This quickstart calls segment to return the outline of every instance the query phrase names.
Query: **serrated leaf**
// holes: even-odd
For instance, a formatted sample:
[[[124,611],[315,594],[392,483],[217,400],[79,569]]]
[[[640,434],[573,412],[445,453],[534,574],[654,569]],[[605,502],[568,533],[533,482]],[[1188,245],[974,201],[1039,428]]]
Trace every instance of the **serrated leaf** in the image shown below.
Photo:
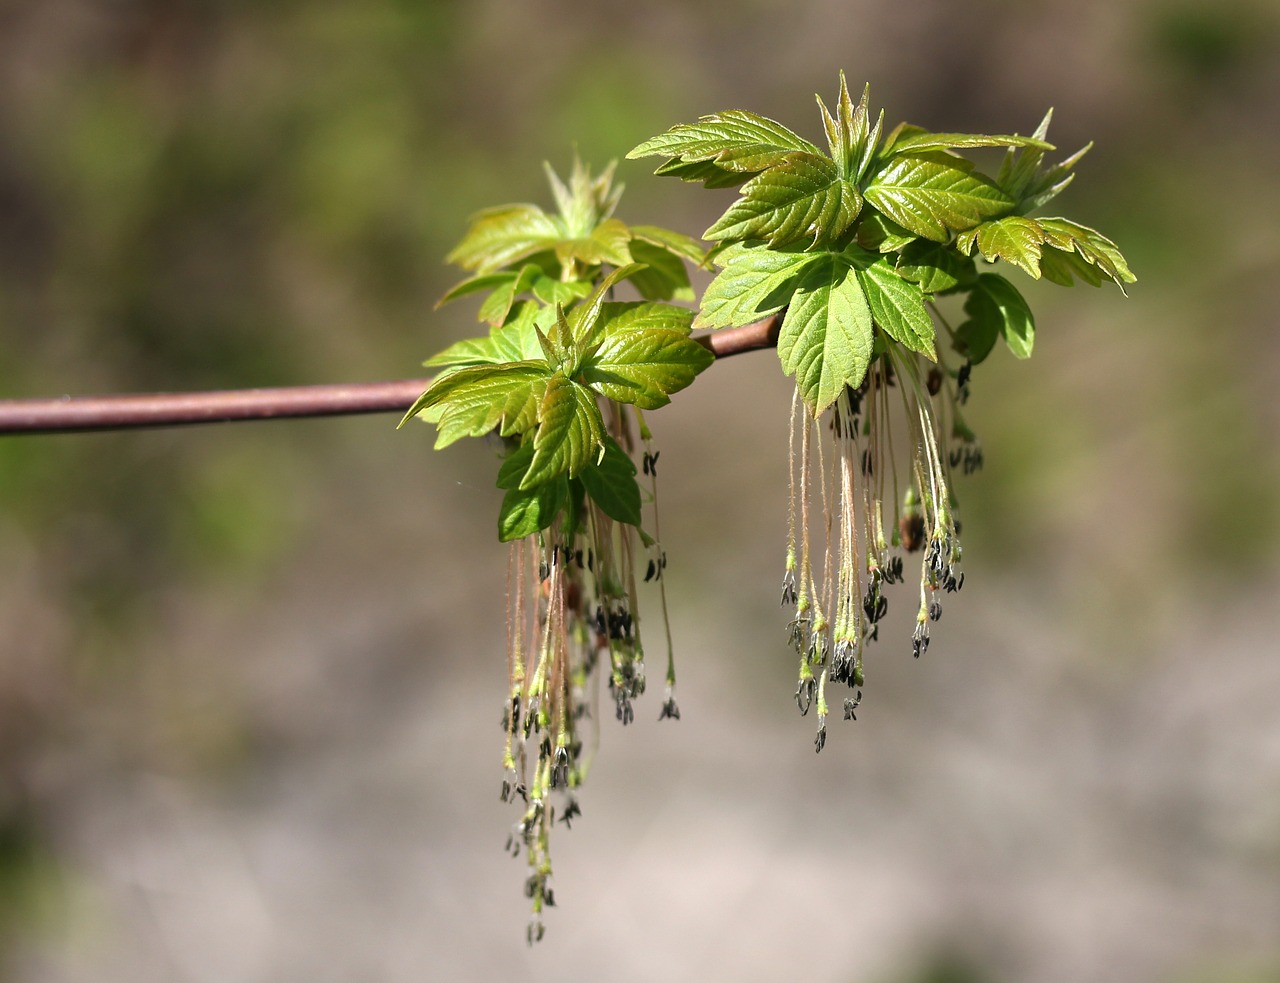
[[[591,266],[606,264],[624,266],[632,262],[629,246],[631,235],[627,225],[616,219],[609,219],[597,225],[587,236],[561,239],[554,244],[556,256],[563,263],[575,261]]]
[[[561,238],[561,232],[554,219],[536,205],[519,204],[502,206],[479,213],[473,217],[471,226],[461,242],[446,256],[446,261],[481,274],[489,273],[548,248]]]
[[[903,250],[897,259],[896,268],[900,275],[919,284],[924,293],[943,293],[973,279],[977,276],[973,263],[946,246],[926,240],[915,239]]]
[[[500,355],[492,337],[463,339],[451,345],[422,363],[424,367],[440,369],[466,367],[496,363],[504,360]]]
[[[908,231],[937,242],[946,242],[952,231],[963,230],[1010,211],[1015,203],[989,179],[966,169],[967,165],[939,156],[900,155],[892,157],[887,164],[875,173],[864,192],[865,200]]]
[[[598,321],[606,297],[613,287],[642,270],[641,264],[628,264],[615,269],[598,281],[592,293],[588,299],[572,308],[568,316],[568,322],[571,328],[571,336],[578,358],[592,345],[599,341]]]
[[[896,251],[913,242],[919,240],[917,236],[893,222],[880,212],[866,207],[856,229],[856,242],[863,248],[874,252],[887,253]]]
[[[687,261],[696,267],[702,265],[706,258],[706,251],[699,242],[691,237],[675,231],[656,226],[646,225],[631,226],[631,232],[634,240],[640,240],[651,245],[659,247],[670,253]]]
[[[559,305],[566,307],[590,295],[594,286],[588,281],[577,280],[565,281],[542,275],[532,285],[532,294],[541,302],[552,307]]]
[[[528,471],[519,486],[526,490],[562,474],[574,477],[598,454],[604,434],[603,423],[592,392],[558,372],[548,379],[538,414],[538,426],[533,439],[534,454]]]
[[[679,124],[641,144],[627,154],[628,159],[656,156],[678,158],[686,162],[713,160],[718,167],[729,171],[748,172],[759,171],[774,165],[790,153],[798,151],[818,155],[819,149],[776,121],[746,111],[732,110],[702,117],[697,123]]]
[[[647,329],[618,332],[607,338],[596,353],[583,363],[579,377],[585,385],[609,399],[647,409],[655,409],[667,404],[672,394],[688,386],[698,374],[715,360],[707,348],[678,331]]]
[[[863,380],[873,352],[874,337],[871,313],[858,278],[847,264],[829,257],[805,270],[798,283],[779,334],[778,352],[785,374],[795,377],[800,392],[815,417],[832,404],[846,385],[856,388]]]
[[[551,526],[565,505],[568,494],[567,480],[561,477],[529,489],[511,488],[506,490],[500,510],[498,524],[499,542],[508,542],[531,536]]]
[[[795,152],[777,165],[758,175],[742,187],[742,196],[702,236],[710,241],[762,239],[777,247],[805,237],[811,242],[834,238],[844,232],[856,217],[862,206],[862,198],[854,185],[840,178],[835,163],[825,156]]]
[[[782,309],[789,301],[797,279],[806,266],[820,258],[822,254],[803,251],[798,248],[771,249],[763,242],[733,244],[720,251],[714,260],[723,267],[704,292],[694,326],[701,328],[713,328],[748,325]]]
[[[620,332],[653,329],[676,332],[687,337],[692,327],[694,311],[668,304],[646,301],[642,302],[606,302],[601,309],[598,334],[600,338],[608,338]]]
[[[1132,282],[1136,280],[1119,250],[1113,242],[1095,230],[1063,218],[1046,218],[1038,220],[1046,235],[1046,242],[1053,247],[1064,250],[1074,249],[1084,261],[1096,267],[1123,289],[1123,284]]]
[[[439,299],[435,305],[437,309],[455,300],[473,293],[487,291],[512,282],[517,276],[516,271],[502,271],[504,272],[478,275],[466,278],[453,286]]]
[[[998,332],[1003,336],[1011,352],[1017,357],[1023,359],[1030,357],[1034,343],[1034,317],[1024,298],[1008,280],[998,274],[981,274],[966,306],[966,312],[970,312],[970,302],[977,307],[987,302],[996,309]],[[988,318],[992,316],[989,308],[981,311],[983,317]]]
[[[887,258],[881,258],[867,267],[855,270],[873,320],[888,336],[913,351],[918,352],[936,361],[935,339],[936,329],[925,307],[923,293],[919,285],[901,276]]]
[[[679,158],[673,158],[657,168],[654,173],[658,176],[673,176],[687,182],[702,182],[707,189],[720,189],[738,186],[750,178],[754,172],[748,171],[733,171],[719,166],[711,160],[684,161]]]
[[[1098,269],[1085,261],[1074,250],[1067,252],[1050,246],[1041,253],[1041,271],[1044,279],[1062,286],[1072,286],[1076,278],[1093,287],[1101,287],[1104,277]]]
[[[598,463],[593,463],[584,468],[579,477],[587,493],[600,509],[613,520],[638,527],[641,522],[641,496],[639,487],[635,479],[636,469],[631,459],[611,437],[606,436],[604,453]]]
[[[1045,231],[1037,220],[1015,215],[982,224],[957,238],[957,247],[968,255],[972,248],[963,244],[972,241],[987,260],[992,262],[1002,259],[1022,269],[1035,279],[1040,279],[1040,263],[1042,247],[1047,238]]]
[[[504,402],[513,389],[529,385],[546,378],[549,370],[547,363],[540,360],[475,366],[460,369],[436,379],[418,399],[401,420],[399,427],[422,411],[447,401],[458,401],[479,398],[496,405]]]
[[[921,131],[898,136],[890,151],[895,155],[905,153],[918,153],[926,151],[979,148],[987,147],[1034,148],[1042,151],[1055,149],[1053,145],[1036,136],[967,134],[959,133],[936,133]]]

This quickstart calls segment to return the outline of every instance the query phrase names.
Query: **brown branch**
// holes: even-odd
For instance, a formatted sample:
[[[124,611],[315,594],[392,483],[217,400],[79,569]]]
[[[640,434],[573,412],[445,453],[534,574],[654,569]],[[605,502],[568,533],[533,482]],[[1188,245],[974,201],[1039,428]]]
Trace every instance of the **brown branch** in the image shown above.
[[[26,400],[0,400],[0,435],[117,430],[208,423],[397,412],[404,413],[431,383],[429,378],[377,382],[221,391],[94,396],[71,396]],[[696,339],[718,357],[723,358],[776,345],[780,319],[776,316],[742,328],[725,329]]]

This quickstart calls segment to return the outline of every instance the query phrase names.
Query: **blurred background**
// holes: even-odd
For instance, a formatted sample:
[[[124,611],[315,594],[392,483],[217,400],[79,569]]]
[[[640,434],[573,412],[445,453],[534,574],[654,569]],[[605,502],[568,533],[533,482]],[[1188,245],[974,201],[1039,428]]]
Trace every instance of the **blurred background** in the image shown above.
[[[787,383],[768,354],[725,361],[653,419],[662,456],[662,501],[683,720],[656,724],[662,694],[649,693],[632,728],[607,725],[576,828],[553,843],[557,902],[542,946],[525,948],[524,867],[501,849],[516,813],[499,802],[505,551],[497,545],[493,450],[476,441],[433,454],[429,428],[395,431],[393,416],[0,440],[0,979],[19,981],[783,980],[960,983],[1021,980],[1256,981],[1280,979],[1280,724],[1277,331],[1268,291],[1279,281],[1280,12],[1270,0],[1002,3],[758,0],[724,5],[390,0],[258,4],[208,0],[0,0],[0,396],[328,383],[421,375],[420,359],[477,329],[470,306],[432,307],[457,274],[441,262],[473,210],[511,200],[548,203],[541,161],[566,169],[575,147],[597,166],[673,124],[719,109],[751,108],[819,137],[814,91],[832,100],[841,68],[896,120],[943,130],[1029,132],[1051,104],[1061,152],[1097,141],[1057,210],[1115,238],[1140,278],[1129,293],[1019,282],[1039,315],[1036,358],[1017,366],[1003,349],[976,373],[969,417],[984,440],[987,468],[961,484],[968,589],[951,601],[925,658],[912,662],[906,621],[891,622],[871,654],[860,720],[834,727],[821,757],[793,704],[794,669],[777,600],[785,540]],[[733,196],[652,178],[649,161],[622,163],[622,218],[700,233]]]

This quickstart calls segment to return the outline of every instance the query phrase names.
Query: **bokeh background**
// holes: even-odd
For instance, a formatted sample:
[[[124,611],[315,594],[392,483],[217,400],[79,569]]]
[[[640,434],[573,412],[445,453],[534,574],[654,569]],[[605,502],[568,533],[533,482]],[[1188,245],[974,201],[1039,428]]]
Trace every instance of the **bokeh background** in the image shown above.
[[[1028,132],[1051,104],[1062,151],[1096,140],[1061,210],[1117,239],[1140,279],[1129,293],[1025,283],[1041,329],[1031,363],[999,353],[976,374],[970,417],[985,443],[987,470],[962,484],[969,589],[951,602],[925,658],[913,663],[903,621],[883,632],[857,724],[836,725],[820,757],[792,701],[794,669],[776,602],[785,533],[787,384],[767,354],[727,361],[656,417],[682,721],[657,725],[658,693],[630,729],[607,725],[578,825],[555,842],[557,907],[542,946],[526,949],[522,866],[501,849],[515,814],[498,802],[504,552],[495,541],[494,453],[480,442],[433,454],[430,434],[383,417],[0,440],[0,978],[26,982],[489,980],[1134,981],[1256,981],[1280,979],[1280,711],[1276,284],[1280,275],[1280,12],[1271,0],[1092,2],[564,2],[7,0],[0,2],[0,394],[6,397],[349,381],[420,375],[419,360],[476,329],[469,307],[432,308],[455,274],[441,260],[474,209],[511,200],[547,201],[540,162],[606,161],[667,126],[717,109],[753,108],[817,138],[816,91],[831,99],[841,67],[896,119],[947,130]],[[623,217],[699,233],[729,200],[622,163]]]

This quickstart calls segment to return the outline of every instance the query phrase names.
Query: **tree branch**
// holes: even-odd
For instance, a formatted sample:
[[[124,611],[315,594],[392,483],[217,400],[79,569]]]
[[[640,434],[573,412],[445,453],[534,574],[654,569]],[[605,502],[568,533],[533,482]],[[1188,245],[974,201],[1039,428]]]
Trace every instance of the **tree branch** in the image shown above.
[[[393,381],[220,391],[92,396],[71,396],[25,400],[0,400],[0,435],[103,431],[209,423],[349,415],[407,411],[433,380],[424,378]],[[751,325],[718,331],[696,339],[719,358],[775,346],[781,318],[776,315]]]

